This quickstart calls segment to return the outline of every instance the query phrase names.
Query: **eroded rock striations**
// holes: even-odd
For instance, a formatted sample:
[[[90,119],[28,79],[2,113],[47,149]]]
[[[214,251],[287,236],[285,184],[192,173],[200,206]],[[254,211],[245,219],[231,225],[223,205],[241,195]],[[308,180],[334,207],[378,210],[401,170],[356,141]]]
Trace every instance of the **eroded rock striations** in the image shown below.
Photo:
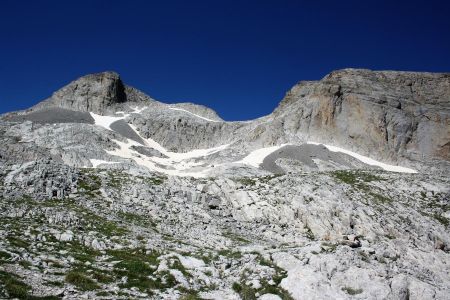
[[[301,82],[291,89],[272,114],[248,122],[225,122],[211,109],[190,103],[164,104],[123,83],[118,74],[108,72],[84,76],[56,92],[48,99],[25,111],[8,113],[0,117],[0,297],[27,299],[289,299],[447,299],[450,294],[450,178],[450,74],[440,74],[346,69],[333,72],[316,82]]]

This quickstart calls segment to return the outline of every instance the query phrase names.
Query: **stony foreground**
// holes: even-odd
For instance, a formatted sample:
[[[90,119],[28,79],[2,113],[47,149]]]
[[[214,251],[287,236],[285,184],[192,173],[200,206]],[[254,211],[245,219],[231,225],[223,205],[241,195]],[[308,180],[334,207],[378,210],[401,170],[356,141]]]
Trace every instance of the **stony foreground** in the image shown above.
[[[0,297],[26,299],[303,299],[449,299],[450,291],[450,200],[449,177],[435,175],[401,174],[378,171],[334,171],[265,176],[195,179],[155,175],[139,176],[115,170],[74,168],[44,160],[18,165],[2,165],[0,177]]]

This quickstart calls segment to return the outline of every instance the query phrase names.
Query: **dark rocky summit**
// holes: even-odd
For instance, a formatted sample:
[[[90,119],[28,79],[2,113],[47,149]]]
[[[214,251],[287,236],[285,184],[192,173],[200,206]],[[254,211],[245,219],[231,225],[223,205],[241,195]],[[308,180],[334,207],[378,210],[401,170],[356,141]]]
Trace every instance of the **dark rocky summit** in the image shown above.
[[[102,113],[109,107],[118,104],[124,103],[128,101],[127,95],[125,91],[125,86],[117,73],[113,72],[105,72],[101,73],[88,75],[72,82],[63,88],[54,93],[50,98],[40,103],[32,109],[37,110],[47,107],[56,107],[79,111]]]

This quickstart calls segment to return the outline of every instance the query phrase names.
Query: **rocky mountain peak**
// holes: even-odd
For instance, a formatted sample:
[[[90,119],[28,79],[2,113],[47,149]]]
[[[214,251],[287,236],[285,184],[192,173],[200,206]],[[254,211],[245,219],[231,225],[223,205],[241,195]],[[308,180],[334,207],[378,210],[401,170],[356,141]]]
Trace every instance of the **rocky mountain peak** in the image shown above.
[[[126,92],[126,88],[121,79],[118,73],[109,71],[84,76],[70,83],[53,94],[50,98],[34,107],[34,109],[40,109],[50,107],[56,107],[70,109],[80,111],[85,111],[102,112],[112,105],[128,102],[128,98]]]

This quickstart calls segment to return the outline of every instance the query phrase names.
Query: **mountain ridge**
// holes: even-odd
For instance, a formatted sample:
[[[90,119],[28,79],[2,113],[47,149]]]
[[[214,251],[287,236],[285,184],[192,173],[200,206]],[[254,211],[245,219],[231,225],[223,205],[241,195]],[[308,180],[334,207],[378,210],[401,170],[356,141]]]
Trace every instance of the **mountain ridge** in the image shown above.
[[[41,122],[55,122],[95,124],[94,113],[119,121],[118,113],[123,112],[125,124],[115,127],[129,132],[127,136],[139,136],[139,142],[149,138],[176,152],[218,147],[229,143],[231,155],[241,155],[260,148],[284,144],[300,145],[310,141],[336,146],[387,162],[405,164],[420,169],[424,164],[432,168],[450,168],[450,150],[450,75],[446,73],[425,73],[388,71],[373,71],[361,69],[345,69],[332,72],[319,81],[301,81],[288,91],[283,99],[271,114],[254,120],[244,121],[224,121],[211,108],[191,103],[166,104],[158,101],[136,89],[123,84],[119,74],[112,72],[103,72],[80,77],[54,93],[51,97],[25,111],[4,115],[5,120],[35,120],[50,118]],[[67,116],[67,120],[58,120],[54,119],[56,115]],[[213,164],[231,163],[222,158]]]
[[[217,299],[298,300],[302,299],[447,300],[450,290],[450,274],[445,266],[450,265],[450,192],[449,133],[450,77],[445,74],[400,73],[345,69],[326,76],[320,81],[301,82],[291,89],[272,114],[253,120],[240,122],[225,122],[211,109],[190,103],[164,104],[123,83],[118,74],[109,72],[81,77],[56,92],[47,100],[29,109],[0,116],[0,298],[39,299]]]

